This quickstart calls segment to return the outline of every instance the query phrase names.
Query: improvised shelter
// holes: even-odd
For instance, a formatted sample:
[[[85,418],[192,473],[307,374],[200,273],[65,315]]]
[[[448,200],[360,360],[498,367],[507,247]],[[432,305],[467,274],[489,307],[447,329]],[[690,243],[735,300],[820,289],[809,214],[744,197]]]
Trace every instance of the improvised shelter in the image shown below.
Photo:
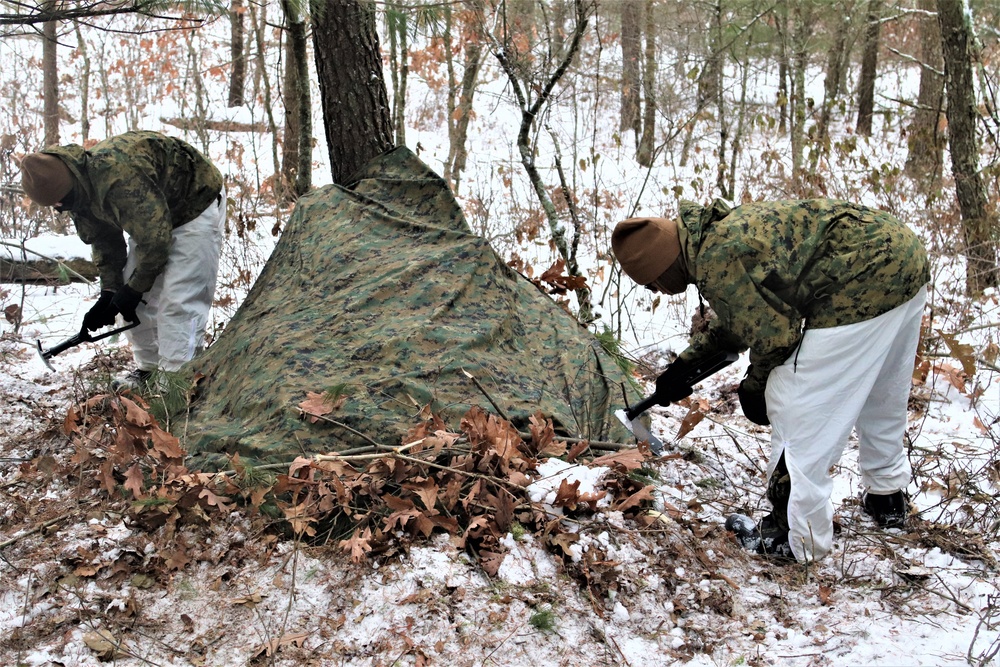
[[[594,336],[529,281],[508,267],[484,239],[472,233],[447,184],[406,148],[396,148],[372,160],[348,186],[328,185],[300,198],[284,232],[246,300],[217,341],[187,367],[205,376],[185,428],[193,465],[206,469],[224,464],[223,454],[238,453],[259,463],[291,461],[295,456],[341,450],[369,443],[341,425],[302,419],[297,407],[310,392],[339,394],[345,400],[328,417],[381,444],[398,445],[427,405],[454,430],[472,404],[492,410],[484,394],[463,371],[473,375],[520,429],[536,411],[553,419],[558,434],[626,443],[631,436],[612,415],[623,403],[623,384],[632,403],[641,398]]]

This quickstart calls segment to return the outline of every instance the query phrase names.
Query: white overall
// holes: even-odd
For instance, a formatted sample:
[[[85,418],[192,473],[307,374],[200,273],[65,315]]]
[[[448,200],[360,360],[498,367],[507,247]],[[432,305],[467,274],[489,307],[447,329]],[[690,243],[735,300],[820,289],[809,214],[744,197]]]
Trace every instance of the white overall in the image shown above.
[[[925,286],[910,301],[873,319],[850,325],[806,330],[796,353],[768,376],[766,399],[772,434],[768,478],[772,474],[783,451],[790,476],[791,490],[788,504],[789,542],[798,561],[818,560],[832,549],[833,519],[831,467],[838,463],[853,428],[857,429],[859,444],[859,465],[863,483],[872,494],[889,494],[906,488],[912,472],[903,447],[912,374],[926,295]]]
[[[214,299],[226,217],[226,196],[224,188],[221,197],[215,200],[196,218],[174,229],[167,264],[135,311],[142,324],[124,333],[131,346],[137,369],[150,371],[159,369],[170,372],[176,372],[202,348],[209,312]],[[129,250],[124,276],[127,281],[135,267],[135,242],[130,238],[128,242]]]

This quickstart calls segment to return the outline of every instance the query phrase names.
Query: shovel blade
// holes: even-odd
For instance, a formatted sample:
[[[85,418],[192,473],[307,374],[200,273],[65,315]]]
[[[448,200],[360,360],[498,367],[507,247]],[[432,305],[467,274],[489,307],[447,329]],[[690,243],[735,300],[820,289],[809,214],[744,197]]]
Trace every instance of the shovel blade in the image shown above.
[[[640,440],[645,440],[649,445],[651,451],[654,455],[658,456],[662,455],[664,447],[662,442],[647,429],[638,419],[634,420],[629,420],[624,410],[620,409],[613,413],[621,422],[634,436]]]
[[[39,357],[48,369],[54,372],[56,370],[51,364],[48,357],[43,349],[42,345],[40,340],[36,340],[36,344]]]

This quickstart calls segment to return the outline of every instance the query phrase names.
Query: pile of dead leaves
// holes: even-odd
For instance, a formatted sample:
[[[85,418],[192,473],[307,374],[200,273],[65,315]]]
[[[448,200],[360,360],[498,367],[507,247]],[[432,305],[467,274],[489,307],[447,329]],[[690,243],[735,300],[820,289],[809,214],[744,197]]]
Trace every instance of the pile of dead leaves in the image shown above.
[[[131,523],[147,530],[161,530],[168,539],[184,523],[213,521],[238,507],[245,513],[277,517],[285,535],[318,544],[336,544],[356,562],[375,557],[386,558],[405,551],[408,544],[442,533],[477,559],[487,574],[495,576],[506,552],[501,542],[514,528],[532,533],[554,554],[567,562],[579,535],[565,519],[582,517],[594,512],[600,502],[628,517],[650,505],[653,487],[635,473],[649,453],[631,449],[590,463],[610,467],[602,490],[582,493],[578,483],[563,481],[552,504],[532,503],[527,492],[541,460],[555,456],[576,463],[590,451],[585,441],[569,446],[556,438],[551,421],[537,415],[531,420],[530,437],[523,437],[511,423],[479,408],[472,408],[461,421],[459,433],[450,432],[441,420],[427,411],[400,446],[295,459],[278,475],[268,476],[234,455],[230,472],[207,473],[189,470],[183,463],[185,453],[177,439],[160,426],[140,397],[112,394],[97,395],[68,412],[63,428],[75,446],[74,463],[90,473],[88,479],[112,498],[131,500]]]

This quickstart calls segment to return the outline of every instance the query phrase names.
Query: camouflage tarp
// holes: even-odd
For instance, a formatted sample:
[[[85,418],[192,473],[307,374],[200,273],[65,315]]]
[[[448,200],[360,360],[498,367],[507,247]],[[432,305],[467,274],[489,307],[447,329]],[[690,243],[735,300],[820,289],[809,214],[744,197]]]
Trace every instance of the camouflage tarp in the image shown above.
[[[382,444],[395,445],[418,420],[421,408],[428,405],[454,429],[472,404],[492,410],[483,392],[462,372],[473,374],[518,427],[525,427],[529,416],[539,411],[554,420],[558,433],[627,443],[629,436],[612,414],[622,403],[623,374],[593,336],[538,288],[505,265],[487,242],[471,232],[447,185],[411,152],[401,147],[372,160],[349,187],[328,186],[301,197],[273,253],[246,300],[217,342],[188,366],[206,377],[185,428],[191,452],[205,467],[222,462],[217,453],[237,453],[261,462],[286,462],[297,455],[333,451],[368,443],[349,430],[325,421],[302,420],[297,407],[308,395],[344,386],[346,401],[327,416]],[[629,388],[629,401],[640,398]]]

